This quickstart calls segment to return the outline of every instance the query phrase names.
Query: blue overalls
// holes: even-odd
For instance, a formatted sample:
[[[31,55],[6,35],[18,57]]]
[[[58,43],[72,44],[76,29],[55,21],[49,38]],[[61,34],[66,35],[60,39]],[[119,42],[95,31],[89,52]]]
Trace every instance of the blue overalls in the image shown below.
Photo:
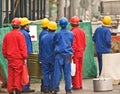
[[[38,56],[38,61],[41,62],[42,62],[40,58],[41,56],[40,57],[41,53],[40,51],[41,47],[41,44],[40,44],[42,36],[43,36],[48,33],[48,30],[46,29],[42,29],[41,33],[39,34],[39,38],[38,51],[39,49]],[[41,93],[44,89],[43,84],[43,80],[41,80]]]
[[[105,54],[110,53],[111,47],[111,33],[109,29],[110,28],[108,28],[104,26],[100,26],[102,27],[98,27],[95,32],[92,38],[93,38],[94,43],[95,41],[97,55],[98,59],[99,67],[99,76],[101,74],[102,68],[102,54]]]
[[[59,91],[59,86],[62,76],[62,72],[63,70],[65,81],[65,88],[66,92],[71,92],[71,62],[70,57],[73,53],[72,47],[73,39],[73,33],[66,29],[63,29],[57,32],[56,33],[54,38],[55,46],[55,51],[54,49],[55,55],[55,63],[54,68],[55,66],[54,73],[54,87],[55,91]]]
[[[53,85],[54,79],[53,81],[54,75],[54,44],[53,40],[54,36],[54,32],[48,32],[48,33],[44,35],[41,39],[40,46],[41,44],[40,51],[40,59],[42,62],[42,71],[44,79],[43,80],[43,84],[44,90],[54,91],[53,90],[54,83]]]
[[[30,31],[23,28],[20,30],[23,34],[24,34],[27,46],[27,50],[28,54],[34,53],[33,52],[32,43],[31,38],[29,32]],[[31,89],[30,88],[30,83],[29,81],[28,85],[24,86],[23,87],[22,89],[23,91]]]

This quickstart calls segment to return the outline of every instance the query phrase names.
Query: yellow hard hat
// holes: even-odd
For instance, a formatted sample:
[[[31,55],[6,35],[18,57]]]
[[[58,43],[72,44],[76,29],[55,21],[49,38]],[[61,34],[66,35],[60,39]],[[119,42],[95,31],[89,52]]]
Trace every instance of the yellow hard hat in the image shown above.
[[[48,29],[52,30],[56,30],[57,29],[57,25],[56,22],[52,21],[50,21],[48,25]]]
[[[20,16],[19,20],[22,21],[22,18]]]
[[[22,24],[22,20],[23,20],[20,16],[19,20],[21,21],[21,26]]]
[[[104,18],[102,20],[102,24],[105,25],[109,25],[113,22],[112,21],[110,16],[104,16]]]
[[[25,18],[20,18],[21,22],[21,26],[22,26],[32,23],[27,19],[29,18],[23,17]]]
[[[47,27],[48,27],[49,21],[47,18],[45,18],[41,20],[41,27],[44,27],[42,28]]]

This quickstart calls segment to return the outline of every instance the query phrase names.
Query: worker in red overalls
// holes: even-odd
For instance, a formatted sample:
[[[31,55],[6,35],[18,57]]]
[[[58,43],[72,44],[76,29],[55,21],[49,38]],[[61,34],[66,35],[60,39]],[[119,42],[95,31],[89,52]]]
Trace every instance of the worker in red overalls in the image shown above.
[[[4,56],[8,61],[8,80],[7,89],[9,93],[10,94],[14,94],[14,90],[16,93],[17,94],[21,94],[22,88],[21,80],[22,78],[22,73],[24,61],[28,58],[27,51],[26,43],[24,35],[19,31],[21,23],[22,22],[18,19],[20,18],[14,18],[12,21],[12,27],[13,29],[5,35],[4,39],[3,40],[2,48],[2,52]]]
[[[80,20],[79,19],[77,16],[73,16],[70,20],[71,25],[72,27],[71,31],[72,31],[74,35],[73,46],[72,44],[73,52],[73,61],[76,65],[76,71],[75,76],[72,77],[72,89],[81,89],[82,87],[82,72],[83,58],[84,53],[86,45],[86,40],[84,31],[81,29],[79,27]]]

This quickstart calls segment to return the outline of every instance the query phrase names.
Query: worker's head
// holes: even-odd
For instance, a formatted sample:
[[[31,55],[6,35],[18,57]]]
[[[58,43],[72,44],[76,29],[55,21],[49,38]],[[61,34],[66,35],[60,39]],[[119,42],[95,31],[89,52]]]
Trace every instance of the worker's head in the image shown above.
[[[21,24],[22,26],[29,25],[31,22],[27,19],[29,18],[24,17],[20,20],[22,21]]]
[[[61,17],[59,20],[59,24],[61,28],[66,28],[67,24],[68,26],[68,21],[66,17]]]
[[[73,26],[78,26],[80,22],[80,19],[76,16],[74,16],[70,18],[70,24]]]
[[[21,20],[20,22],[19,18],[13,18],[12,22],[11,22],[13,29],[19,29],[21,25]]]
[[[57,23],[53,21],[50,21],[48,25],[48,30],[52,32],[56,31],[57,27]]]
[[[102,22],[103,26],[107,26],[111,24],[112,22],[111,17],[109,16],[104,16],[102,20]]]
[[[22,18],[18,18],[21,20],[21,24],[22,28],[28,29],[29,31],[29,24],[31,23],[28,18],[24,17]]]
[[[41,21],[41,26],[43,29],[47,29],[49,22],[49,21],[47,18],[43,18]]]

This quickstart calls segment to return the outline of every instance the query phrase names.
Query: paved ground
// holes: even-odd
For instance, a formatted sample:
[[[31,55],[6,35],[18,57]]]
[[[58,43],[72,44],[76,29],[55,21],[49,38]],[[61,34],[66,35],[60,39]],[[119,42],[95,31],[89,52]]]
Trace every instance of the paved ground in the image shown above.
[[[76,90],[72,91],[72,94],[120,94],[120,85],[115,85],[113,86],[113,90],[112,91],[100,92],[94,92],[93,87],[93,80],[91,79],[84,79],[83,82],[83,89],[81,90]],[[33,83],[32,81],[31,88],[36,90],[35,91],[34,93],[21,93],[24,94],[44,94],[40,92],[40,83],[39,82],[35,82]],[[60,88],[60,92],[57,94],[65,94],[64,85],[64,81],[61,81]],[[7,92],[5,93],[0,92],[0,94],[9,94]],[[2,89],[2,91],[6,91],[6,89]]]

